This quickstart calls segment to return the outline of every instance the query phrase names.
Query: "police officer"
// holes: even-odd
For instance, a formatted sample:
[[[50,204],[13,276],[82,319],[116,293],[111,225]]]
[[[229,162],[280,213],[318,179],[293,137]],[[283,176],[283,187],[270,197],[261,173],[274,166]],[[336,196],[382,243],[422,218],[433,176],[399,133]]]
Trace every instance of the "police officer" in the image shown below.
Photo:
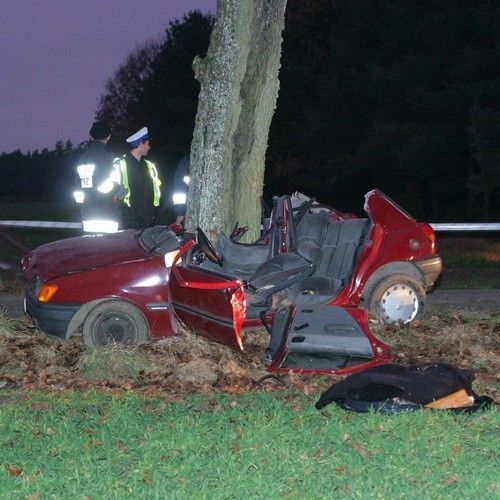
[[[88,232],[113,232],[119,230],[120,210],[113,198],[115,186],[112,180],[114,169],[113,161],[114,157],[113,153],[108,149],[107,145],[111,137],[111,130],[107,123],[100,121],[93,124],[89,132],[91,141],[90,148],[81,155],[77,168],[77,189],[74,194],[76,202],[81,204],[83,231]]]
[[[177,167],[173,183],[173,190],[172,199],[176,216],[175,224],[183,224],[185,217],[188,191],[190,178],[189,175],[190,160],[188,155],[182,158]]]
[[[126,139],[131,151],[119,159],[115,160],[115,167],[119,173],[120,183],[123,190],[121,194],[123,222],[125,228],[141,228],[150,223],[155,215],[160,204],[160,189],[161,183],[159,179],[157,170],[154,164],[144,158],[150,152],[150,138],[147,127],[144,127]]]

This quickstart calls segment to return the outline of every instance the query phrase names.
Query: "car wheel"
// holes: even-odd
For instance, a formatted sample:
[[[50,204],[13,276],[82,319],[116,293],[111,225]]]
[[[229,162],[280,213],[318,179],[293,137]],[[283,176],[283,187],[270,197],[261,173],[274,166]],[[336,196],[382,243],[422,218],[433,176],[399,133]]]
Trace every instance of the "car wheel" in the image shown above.
[[[372,292],[368,294],[368,309],[379,317],[386,324],[402,322],[406,323],[424,318],[426,306],[426,295],[423,286],[416,279],[404,274],[398,274],[384,278],[375,285]]]
[[[110,300],[96,305],[90,312],[85,319],[83,325],[83,340],[85,345],[90,348],[95,348],[111,344],[120,344],[131,345],[146,341],[149,336],[149,330],[147,321],[141,311],[133,305],[127,302],[120,300]]]

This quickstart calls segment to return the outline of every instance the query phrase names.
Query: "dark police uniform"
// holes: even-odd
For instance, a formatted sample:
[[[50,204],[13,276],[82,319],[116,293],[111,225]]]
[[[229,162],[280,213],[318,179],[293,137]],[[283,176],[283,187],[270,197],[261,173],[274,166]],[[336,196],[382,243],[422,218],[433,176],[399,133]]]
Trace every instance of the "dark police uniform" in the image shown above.
[[[102,141],[94,140],[87,151],[82,154],[79,160],[78,171],[77,187],[84,195],[82,207],[82,221],[103,220],[109,220],[119,222],[120,218],[120,209],[114,201],[112,192],[102,193],[98,188],[104,184],[110,177],[113,171],[113,165],[114,155]]]

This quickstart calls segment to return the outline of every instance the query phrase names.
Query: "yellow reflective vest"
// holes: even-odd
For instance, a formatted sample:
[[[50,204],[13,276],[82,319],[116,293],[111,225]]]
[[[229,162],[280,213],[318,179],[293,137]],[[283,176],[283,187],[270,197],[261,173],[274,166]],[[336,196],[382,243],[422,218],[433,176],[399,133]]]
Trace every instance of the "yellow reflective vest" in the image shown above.
[[[124,157],[115,160],[114,163],[116,169],[119,177],[120,178],[115,180],[123,187],[126,192],[122,199],[127,206],[130,206],[130,191],[126,161]],[[157,170],[154,164],[148,160],[145,160],[150,175],[153,183],[153,205],[157,208],[160,204],[161,189],[160,191],[161,182],[159,179]]]

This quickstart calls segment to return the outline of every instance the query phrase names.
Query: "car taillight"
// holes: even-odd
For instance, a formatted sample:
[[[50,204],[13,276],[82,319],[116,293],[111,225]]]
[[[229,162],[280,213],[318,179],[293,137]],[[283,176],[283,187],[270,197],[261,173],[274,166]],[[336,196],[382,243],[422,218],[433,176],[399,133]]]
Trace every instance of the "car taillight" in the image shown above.
[[[41,288],[38,295],[38,300],[41,302],[49,302],[57,291],[58,287],[55,285],[50,285],[44,284]]]
[[[435,244],[436,240],[435,232],[432,227],[428,224],[420,224],[419,226],[420,228],[426,235],[431,241],[433,245]]]

